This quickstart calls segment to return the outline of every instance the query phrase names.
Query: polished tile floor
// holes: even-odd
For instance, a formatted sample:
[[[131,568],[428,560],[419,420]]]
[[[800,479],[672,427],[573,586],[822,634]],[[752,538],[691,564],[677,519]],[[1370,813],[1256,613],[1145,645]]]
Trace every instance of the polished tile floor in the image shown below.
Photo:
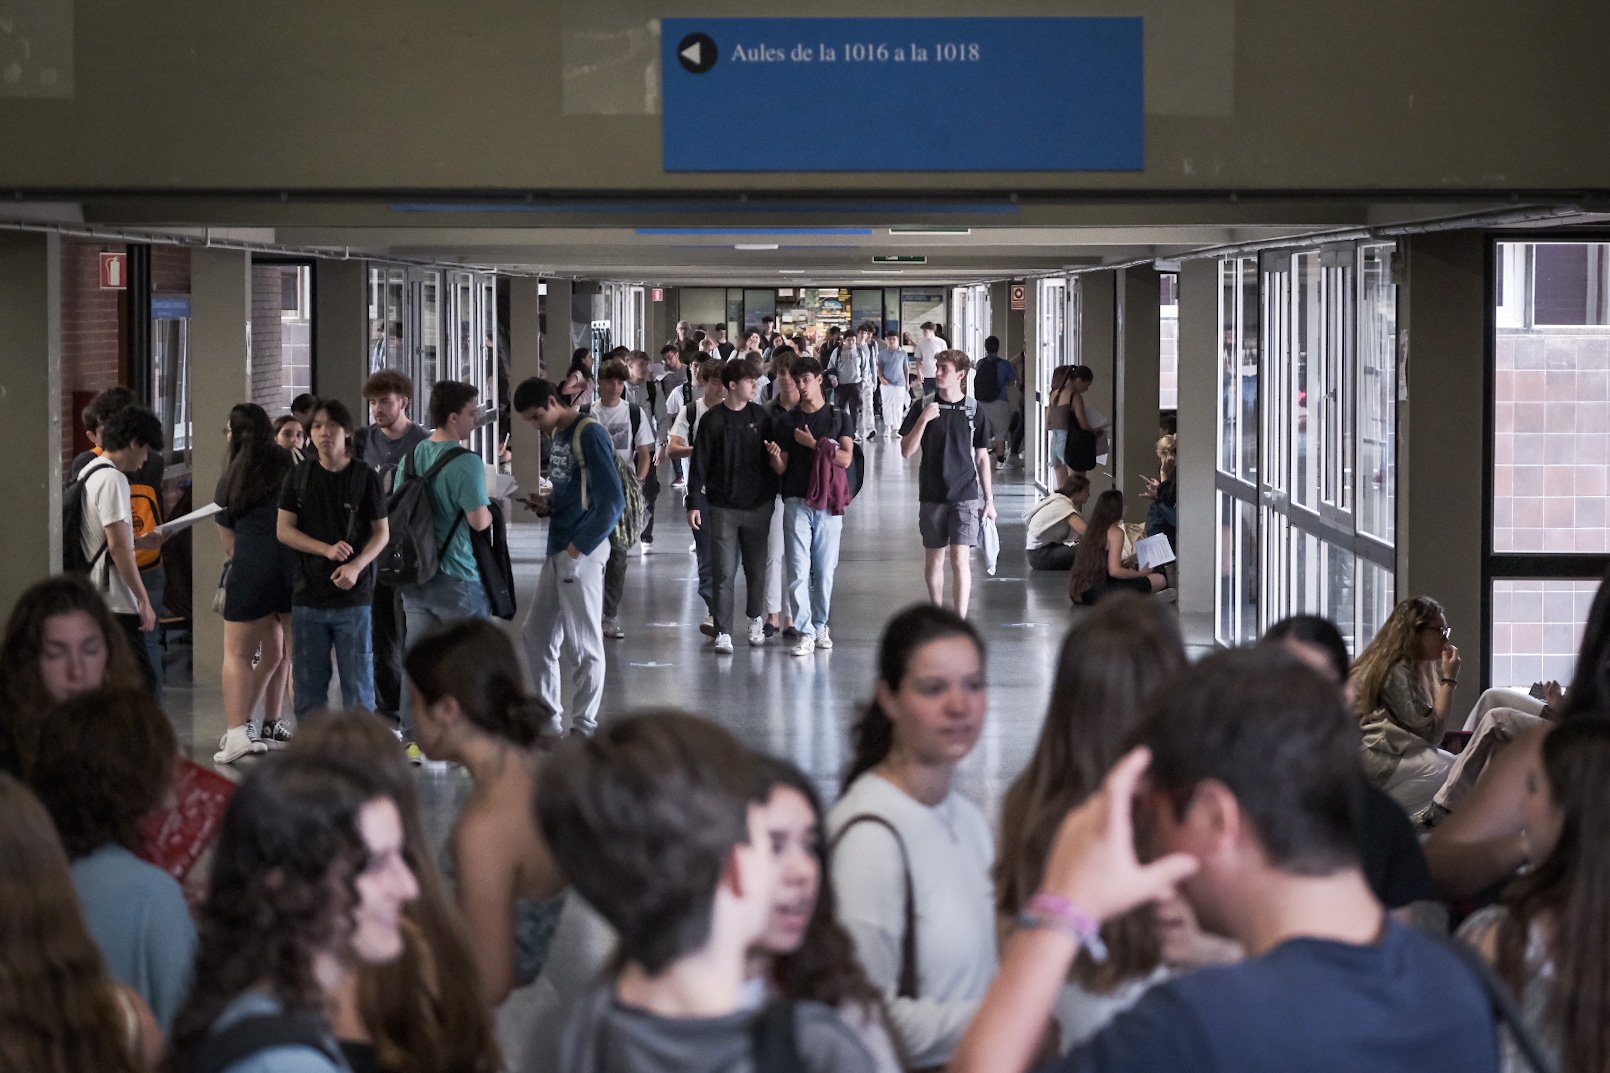
[[[659,500],[655,554],[631,560],[620,618],[627,638],[610,642],[603,721],[638,707],[676,706],[716,719],[751,746],[788,757],[810,773],[831,800],[848,756],[848,730],[875,681],[876,646],[883,624],[894,611],[924,598],[916,515],[916,462],[901,460],[896,444],[881,441],[867,445],[867,486],[847,511],[832,616],[833,650],[795,659],[781,637],[753,650],[739,636],[733,656],[715,656],[697,627],[704,613],[696,594],[695,566],[680,494],[666,487]],[[983,739],[961,772],[959,787],[993,816],[1006,787],[1027,760],[1038,732],[1060,642],[1072,614],[1064,594],[1067,575],[1029,572],[1022,548],[1022,517],[1035,492],[1020,469],[996,473],[996,496],[1001,518],[1002,551],[996,577],[988,577],[975,557],[972,617],[989,644],[990,714]],[[199,761],[208,762],[223,725],[216,673],[201,667],[196,688],[170,687],[166,702]],[[511,541],[525,608],[536,579],[546,529],[537,523],[514,525]],[[429,768],[421,775],[432,828],[446,828],[463,782],[457,773]],[[1207,616],[1186,616],[1182,625],[1194,657],[1212,644]]]

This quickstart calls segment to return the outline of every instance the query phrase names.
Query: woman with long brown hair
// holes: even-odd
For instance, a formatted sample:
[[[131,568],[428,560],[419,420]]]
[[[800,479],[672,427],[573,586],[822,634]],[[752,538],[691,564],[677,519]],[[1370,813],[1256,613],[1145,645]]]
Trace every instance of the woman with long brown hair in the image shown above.
[[[1155,602],[1127,596],[1109,599],[1075,624],[1064,639],[1049,702],[1037,745],[1028,765],[1007,792],[1002,804],[999,846],[994,872],[998,928],[1004,943],[1041,883],[1052,841],[1064,817],[1096,791],[1122,752],[1149,695],[1186,663],[1176,617]],[[1057,1005],[1064,1050],[1089,1038],[1160,978],[1162,958],[1153,907],[1144,907],[1102,927],[1109,958],[1098,964],[1082,952]]]
[[[222,686],[227,727],[214,761],[229,764],[250,753],[267,751],[268,743],[289,741],[290,729],[281,719],[290,669],[292,585],[295,560],[292,550],[277,539],[276,529],[281,488],[293,462],[291,453],[278,445],[265,410],[251,402],[232,407],[225,428],[229,457],[213,501],[224,510],[215,517],[229,568],[225,584]],[[260,704],[264,714],[261,734],[254,725],[254,713]]]
[[[1145,572],[1130,566],[1123,557],[1125,535],[1123,527],[1124,497],[1121,491],[1111,488],[1098,496],[1075,555],[1069,581],[1069,597],[1076,604],[1094,604],[1110,592],[1128,590],[1143,594],[1153,594],[1167,588],[1166,577],[1160,572]]]
[[[884,991],[891,1029],[909,1068],[941,1067],[949,1060],[996,971],[996,947],[989,871],[994,855],[993,837],[980,809],[955,789],[956,770],[980,738],[988,708],[984,643],[971,625],[948,609],[922,603],[903,611],[888,622],[880,646],[875,694],[855,729],[855,754],[846,778],[845,792],[829,815],[833,881],[841,918],[867,974]]]
[[[103,686],[147,689],[125,634],[94,587],[80,575],[62,574],[47,578],[26,589],[13,606],[0,647],[0,770],[23,776],[42,728],[43,715],[52,705]]]
[[[404,909],[402,956],[392,962],[362,966],[338,995],[331,1024],[354,1073],[496,1073],[500,1065],[487,1008],[476,988],[463,985],[478,973],[465,926],[443,881],[422,822],[411,766],[400,742],[382,720],[368,713],[335,712],[317,715],[299,727],[290,754],[347,760],[362,766],[397,804],[404,831],[403,857],[418,881],[419,897]]]
[[[877,1061],[876,1073],[901,1073],[900,1060],[885,1020],[882,994],[870,981],[855,954],[852,939],[839,922],[826,849],[824,816],[819,796],[808,778],[796,766],[770,756],[759,756],[759,766],[768,785],[764,824],[778,859],[779,873],[774,905],[765,936],[749,957],[746,1004],[758,1009],[772,998],[818,1002],[836,1009]]]
[[[0,772],[0,952],[0,1069],[31,1073],[139,1073],[152,1067],[161,1053],[161,1034],[148,1008],[130,990],[112,981],[100,952],[81,920],[65,854],[43,805],[16,779]]]
[[[1488,958],[1521,1001],[1527,1024],[1553,1054],[1562,1073],[1601,1073],[1610,1067],[1610,1023],[1604,1012],[1610,1005],[1610,920],[1604,909],[1610,897],[1610,724],[1602,720],[1576,721],[1551,731],[1542,742],[1540,763],[1531,764],[1526,776],[1525,829],[1538,866],[1509,885],[1499,905],[1476,913],[1460,928],[1460,935]],[[1510,1071],[1528,1068],[1507,1041],[1503,1068]]]
[[[1351,675],[1363,737],[1363,762],[1369,776],[1413,817],[1427,809],[1455,760],[1452,754],[1438,748],[1448,721],[1461,663],[1458,649],[1448,641],[1451,632],[1442,606],[1428,596],[1402,599],[1356,662]]]

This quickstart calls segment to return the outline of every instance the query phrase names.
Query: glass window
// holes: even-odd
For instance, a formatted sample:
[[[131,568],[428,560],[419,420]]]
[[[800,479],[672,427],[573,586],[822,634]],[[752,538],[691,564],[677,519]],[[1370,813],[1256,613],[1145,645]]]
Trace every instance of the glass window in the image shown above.
[[[1222,492],[1218,496],[1218,578],[1216,638],[1221,644],[1234,645],[1255,640],[1258,635],[1257,611],[1259,582],[1258,535],[1256,529],[1256,508],[1254,504]]]
[[[1369,245],[1360,250],[1358,321],[1358,530],[1391,543],[1395,537],[1396,350],[1396,286],[1391,282],[1392,245]]]
[[[1520,579],[1492,581],[1492,625],[1490,680],[1494,685],[1527,687],[1534,682],[1552,679],[1568,684],[1573,673],[1585,621],[1598,584],[1597,580],[1562,580]]]
[[[369,271],[368,315],[370,324],[369,349],[369,373],[386,368],[407,369],[404,346],[404,315],[406,276],[405,269],[372,266]]]
[[[1293,349],[1286,355],[1293,377],[1286,396],[1289,405],[1295,467],[1292,488],[1294,502],[1311,509],[1317,508],[1322,442],[1316,431],[1319,422],[1312,419],[1322,407],[1322,377],[1318,375],[1324,364],[1325,283],[1318,250],[1311,250],[1293,257],[1293,286],[1297,295],[1293,308]]]
[[[1395,605],[1395,576],[1393,571],[1361,558],[1358,562],[1359,605],[1356,636],[1350,638],[1350,650],[1356,655],[1369,643],[1379,628],[1387,619]]]
[[[1159,372],[1159,408],[1165,411],[1176,410],[1178,406],[1179,305],[1177,273],[1162,273],[1160,277]]]

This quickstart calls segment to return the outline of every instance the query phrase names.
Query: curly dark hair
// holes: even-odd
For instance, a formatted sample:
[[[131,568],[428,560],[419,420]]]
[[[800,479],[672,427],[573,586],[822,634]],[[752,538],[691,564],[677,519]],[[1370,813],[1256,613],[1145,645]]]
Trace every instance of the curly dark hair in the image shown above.
[[[816,900],[799,950],[773,958],[772,981],[783,996],[794,1001],[816,1001],[836,1008],[853,1002],[881,1018],[885,1014],[880,990],[871,982],[855,953],[853,941],[838,919],[836,901],[830,873],[830,855],[825,850],[825,821],[820,796],[808,777],[796,766],[767,754],[756,756],[768,795],[783,787],[799,793],[810,805],[820,835],[814,853],[820,870]]]
[[[50,730],[39,737],[28,776],[34,790],[51,815],[70,858],[80,858],[110,842],[135,851],[141,844],[140,822],[160,804],[172,785],[179,744],[169,720],[147,691],[127,688],[105,688],[80,695],[53,707],[45,717]]]
[[[186,1069],[193,1053],[219,1015],[244,992],[262,984],[287,1010],[322,1017],[326,1000],[313,974],[315,952],[340,945],[351,934],[353,913],[359,901],[354,881],[367,865],[367,848],[358,826],[359,812],[368,802],[386,795],[380,784],[362,769],[324,757],[282,755],[266,759],[245,778],[228,806],[218,840],[208,893],[199,924],[200,946],[191,998],[175,1020],[170,1062],[175,1073]]]
[[[85,577],[63,573],[45,579],[28,588],[14,604],[0,646],[0,768],[22,776],[31,761],[43,714],[55,701],[46,690],[39,668],[46,622],[55,616],[83,612],[96,622],[103,636],[108,654],[104,685],[144,689],[144,681],[122,628],[115,621],[105,603]]]

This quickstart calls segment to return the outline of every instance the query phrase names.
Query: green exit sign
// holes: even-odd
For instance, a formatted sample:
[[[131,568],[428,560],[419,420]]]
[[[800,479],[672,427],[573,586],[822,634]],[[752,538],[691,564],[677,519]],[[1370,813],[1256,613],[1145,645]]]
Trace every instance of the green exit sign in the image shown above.
[[[926,264],[927,259],[925,255],[873,255],[872,262],[876,264],[912,264],[919,265]]]

